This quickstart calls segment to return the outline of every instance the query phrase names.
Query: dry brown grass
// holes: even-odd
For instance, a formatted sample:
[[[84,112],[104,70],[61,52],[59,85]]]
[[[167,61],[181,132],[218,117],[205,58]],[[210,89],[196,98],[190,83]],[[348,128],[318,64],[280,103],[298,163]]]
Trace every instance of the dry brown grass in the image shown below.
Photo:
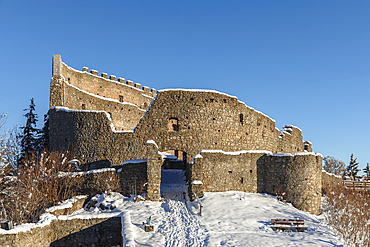
[[[78,182],[78,179],[71,180],[68,176],[57,176],[62,172],[72,172],[76,170],[73,164],[67,162],[73,158],[72,153],[64,152],[52,152],[44,151],[38,155],[33,154],[23,160],[17,167],[6,173],[1,174],[0,181],[0,219],[12,220],[14,224],[20,224],[38,221],[40,215],[47,208],[54,205],[58,202],[66,199],[72,196],[71,188]]]
[[[370,196],[369,192],[355,190],[346,188],[341,184],[337,185],[333,186],[328,185],[324,186],[324,193],[326,197],[326,207],[325,209],[328,222],[338,233],[345,241],[348,246],[370,246]]]

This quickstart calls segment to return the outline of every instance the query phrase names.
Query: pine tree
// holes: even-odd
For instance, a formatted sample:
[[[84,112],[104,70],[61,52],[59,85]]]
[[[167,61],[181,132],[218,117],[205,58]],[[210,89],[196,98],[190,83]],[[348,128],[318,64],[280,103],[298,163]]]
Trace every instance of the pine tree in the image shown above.
[[[44,125],[42,129],[40,130],[39,134],[38,145],[38,149],[49,149],[49,112],[47,112],[44,116]]]
[[[368,162],[366,168],[363,169],[363,170],[365,174],[365,178],[366,180],[370,180],[370,169],[369,164]]]
[[[358,167],[359,163],[355,160],[357,160],[357,158],[353,158],[353,154],[351,154],[350,161],[350,162],[346,169],[346,175],[350,177],[351,180],[359,180],[360,176],[358,176],[358,172],[361,170]]]
[[[35,112],[35,108],[34,99],[32,98],[28,109],[23,109],[28,112],[27,113],[23,115],[26,117],[26,125],[20,128],[23,130],[20,136],[21,140],[21,159],[29,155],[33,152],[38,149],[39,144],[38,143],[40,130],[36,128],[36,124],[38,116]]]

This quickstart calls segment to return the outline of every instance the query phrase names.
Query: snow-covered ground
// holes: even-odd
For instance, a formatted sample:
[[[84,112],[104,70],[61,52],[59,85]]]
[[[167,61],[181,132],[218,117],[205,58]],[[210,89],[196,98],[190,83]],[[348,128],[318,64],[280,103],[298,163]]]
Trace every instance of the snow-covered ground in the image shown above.
[[[187,196],[184,172],[179,170],[167,170],[162,172],[162,183],[161,190],[163,202],[152,202],[148,201],[134,202],[132,200],[117,193],[97,195],[96,199],[109,208],[112,204],[117,208],[102,211],[97,208],[91,208],[90,211],[80,210],[73,214],[83,217],[90,215],[114,213],[127,211],[130,213],[136,246],[269,246],[342,246],[342,242],[326,224],[323,215],[317,216],[298,210],[290,204],[280,202],[273,196],[266,194],[245,193],[236,191],[213,193],[205,193],[204,197],[200,199],[203,205],[203,216],[199,216],[199,207],[197,202],[190,202]],[[297,218],[304,219],[308,230],[304,232],[273,232],[268,224],[272,218]],[[144,223],[150,215],[155,227],[155,232],[144,232]]]

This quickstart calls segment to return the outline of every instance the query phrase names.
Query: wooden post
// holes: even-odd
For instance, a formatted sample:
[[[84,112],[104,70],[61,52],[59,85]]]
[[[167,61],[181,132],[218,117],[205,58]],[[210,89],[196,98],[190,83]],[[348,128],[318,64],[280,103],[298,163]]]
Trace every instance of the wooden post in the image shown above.
[[[199,199],[195,193],[193,193],[193,194],[198,202],[200,207],[200,216],[202,216],[202,210],[203,206]]]

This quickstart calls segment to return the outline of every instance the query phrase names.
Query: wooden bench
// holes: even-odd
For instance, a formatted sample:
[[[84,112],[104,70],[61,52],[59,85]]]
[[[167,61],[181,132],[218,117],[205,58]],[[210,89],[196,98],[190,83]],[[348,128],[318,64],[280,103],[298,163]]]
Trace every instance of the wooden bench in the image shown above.
[[[295,231],[302,232],[308,229],[306,228],[308,227],[304,227],[304,220],[302,219],[271,219],[271,227],[274,231],[278,230],[287,231]]]

